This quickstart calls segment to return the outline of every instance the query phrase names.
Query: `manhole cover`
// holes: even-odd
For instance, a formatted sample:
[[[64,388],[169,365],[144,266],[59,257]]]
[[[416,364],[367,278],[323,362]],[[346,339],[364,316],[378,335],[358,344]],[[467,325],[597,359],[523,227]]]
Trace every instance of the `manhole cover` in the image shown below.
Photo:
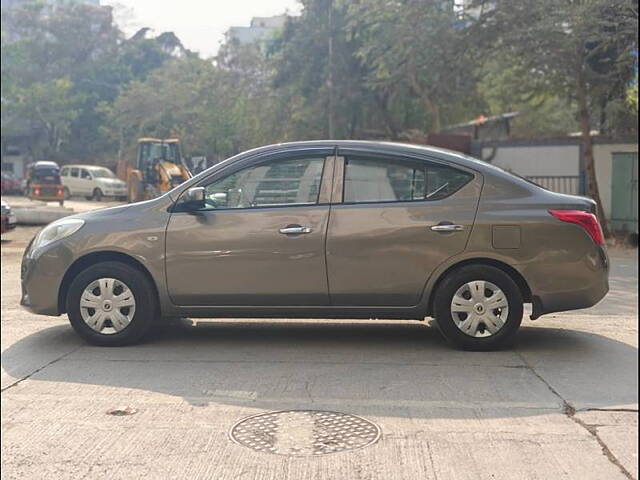
[[[379,427],[373,423],[358,416],[336,412],[303,410],[291,410],[259,414],[241,420],[232,427],[230,434],[232,439],[239,444],[263,452],[283,455],[304,456],[314,456],[361,448],[375,443],[379,438],[381,433]]]

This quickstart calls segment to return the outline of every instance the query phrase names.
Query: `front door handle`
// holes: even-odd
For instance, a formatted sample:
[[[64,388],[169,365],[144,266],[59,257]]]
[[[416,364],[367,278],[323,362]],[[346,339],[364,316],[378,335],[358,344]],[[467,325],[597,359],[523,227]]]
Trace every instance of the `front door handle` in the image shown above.
[[[312,232],[312,228],[308,227],[304,227],[299,225],[288,225],[287,227],[281,228],[279,229],[279,233],[288,235],[289,234],[307,234]]]
[[[463,225],[453,224],[448,224],[440,223],[442,224],[435,225],[430,227],[432,231],[444,233],[449,232],[461,231],[465,229]]]

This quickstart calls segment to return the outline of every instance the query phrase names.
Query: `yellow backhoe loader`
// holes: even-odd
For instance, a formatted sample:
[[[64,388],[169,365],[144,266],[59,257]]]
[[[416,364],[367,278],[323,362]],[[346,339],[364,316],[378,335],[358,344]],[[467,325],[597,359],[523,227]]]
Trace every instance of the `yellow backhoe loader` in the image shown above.
[[[117,172],[118,177],[127,182],[128,202],[134,202],[150,199],[165,193],[186,180],[192,176],[183,160],[179,138],[160,139],[152,138],[139,138],[137,146],[137,153],[135,162],[123,160],[118,163]]]

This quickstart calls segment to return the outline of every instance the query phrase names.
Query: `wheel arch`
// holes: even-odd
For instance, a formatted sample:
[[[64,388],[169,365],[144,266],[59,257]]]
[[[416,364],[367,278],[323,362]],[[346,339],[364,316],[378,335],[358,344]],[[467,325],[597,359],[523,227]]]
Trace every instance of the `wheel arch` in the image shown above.
[[[101,251],[87,254],[75,260],[67,270],[64,275],[58,293],[58,311],[61,313],[66,313],[66,299],[69,287],[75,276],[85,269],[98,263],[109,261],[118,261],[126,264],[140,271],[146,276],[153,288],[158,307],[159,309],[160,303],[159,294],[157,285],[149,271],[140,261],[131,256],[121,252],[113,251]]]
[[[429,316],[433,314],[433,303],[438,289],[442,282],[451,272],[468,265],[482,265],[491,266],[499,269],[508,275],[516,284],[520,290],[525,303],[533,302],[532,293],[528,283],[521,273],[511,266],[504,262],[491,258],[470,258],[458,262],[450,266],[439,275],[432,288],[430,289],[427,304],[427,310],[426,315]]]

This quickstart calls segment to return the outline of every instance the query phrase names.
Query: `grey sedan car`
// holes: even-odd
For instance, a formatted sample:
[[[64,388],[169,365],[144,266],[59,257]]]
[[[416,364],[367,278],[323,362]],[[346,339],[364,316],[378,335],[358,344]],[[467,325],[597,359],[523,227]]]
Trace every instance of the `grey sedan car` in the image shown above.
[[[244,152],[212,167],[157,199],[67,217],[47,226],[33,238],[24,255],[22,267],[22,306],[43,316],[67,313],[75,332],[92,344],[112,346],[136,343],[163,317],[231,317],[424,319],[432,316],[441,333],[454,345],[468,349],[487,350],[510,344],[521,324],[524,303],[532,303],[532,319],[546,313],[590,307],[608,292],[608,259],[592,199],[553,193],[486,163],[453,152],[405,144],[347,141],[315,141],[273,145]]]

